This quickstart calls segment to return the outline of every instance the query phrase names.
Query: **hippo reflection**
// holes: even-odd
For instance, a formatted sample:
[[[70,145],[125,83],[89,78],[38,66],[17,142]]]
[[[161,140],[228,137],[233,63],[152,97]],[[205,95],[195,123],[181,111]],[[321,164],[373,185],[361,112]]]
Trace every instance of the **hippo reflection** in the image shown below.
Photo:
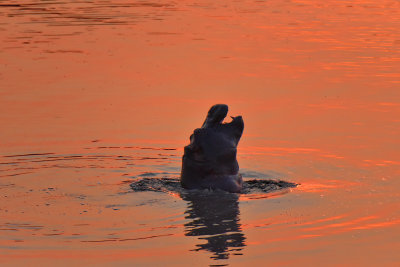
[[[239,193],[242,188],[242,177],[239,173],[239,166],[236,158],[237,150],[237,146],[243,132],[244,126],[243,120],[241,116],[233,117],[230,123],[222,123],[228,112],[228,106],[223,104],[218,104],[211,107],[205,120],[201,128],[195,129],[193,134],[190,137],[190,144],[184,148],[184,155],[182,160],[181,185],[187,189],[220,189],[225,191]]]
[[[185,218],[190,220],[185,225],[185,236],[196,236],[205,242],[196,245],[196,248],[191,251],[208,251],[212,253],[211,259],[217,260],[226,259],[233,255],[242,255],[242,249],[246,246],[245,242],[246,238],[242,231],[239,216],[239,210],[238,195],[224,192],[210,192],[198,191],[200,192],[181,193],[181,197],[188,202],[188,208],[185,213]]]

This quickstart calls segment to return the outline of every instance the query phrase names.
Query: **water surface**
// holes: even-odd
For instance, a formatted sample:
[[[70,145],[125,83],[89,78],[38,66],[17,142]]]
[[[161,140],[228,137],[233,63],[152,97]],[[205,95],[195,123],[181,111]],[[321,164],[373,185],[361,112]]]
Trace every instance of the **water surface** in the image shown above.
[[[395,266],[399,264],[400,184],[400,92],[400,3],[394,0],[372,1],[282,1],[128,1],[28,1],[0,1],[0,104],[0,233],[0,264],[5,265],[42,264],[140,265],[222,265],[237,266],[246,264],[297,265],[380,265]],[[197,196],[150,192],[133,192],[129,185],[133,180],[143,178],[179,178],[182,150],[194,128],[200,127],[209,107],[216,103],[227,103],[231,114],[244,116],[245,130],[238,151],[241,169],[246,179],[281,179],[302,184],[292,191],[264,196],[211,195],[206,199]]]

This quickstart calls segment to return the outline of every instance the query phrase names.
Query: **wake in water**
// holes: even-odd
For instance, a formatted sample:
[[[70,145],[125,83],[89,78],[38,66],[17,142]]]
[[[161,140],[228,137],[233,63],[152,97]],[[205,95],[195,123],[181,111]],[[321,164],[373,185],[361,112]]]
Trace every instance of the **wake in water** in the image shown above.
[[[147,191],[171,193],[178,193],[183,194],[188,192],[192,192],[213,191],[208,189],[203,190],[197,189],[193,190],[189,190],[182,188],[179,179],[173,178],[143,178],[132,182],[130,186],[133,190],[138,192]],[[274,191],[281,190],[289,188],[293,188],[297,186],[297,184],[280,180],[264,180],[252,179],[243,182],[243,186],[241,194],[251,194],[270,193]]]

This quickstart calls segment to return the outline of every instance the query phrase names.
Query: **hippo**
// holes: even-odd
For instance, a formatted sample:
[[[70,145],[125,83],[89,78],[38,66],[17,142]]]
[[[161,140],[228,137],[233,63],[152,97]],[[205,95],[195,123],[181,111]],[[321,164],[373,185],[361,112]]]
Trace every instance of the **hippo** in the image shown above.
[[[201,128],[196,128],[190,138],[190,144],[185,146],[182,161],[181,177],[180,180],[182,187],[188,189],[207,189],[214,190],[218,189],[233,193],[240,193],[241,191],[243,182],[241,174],[239,174],[239,166],[236,158],[237,152],[237,146],[242,135],[244,127],[244,123],[241,116],[231,117],[232,121],[228,123],[222,123],[228,112],[228,106],[224,104],[217,104],[211,107],[205,120]]]

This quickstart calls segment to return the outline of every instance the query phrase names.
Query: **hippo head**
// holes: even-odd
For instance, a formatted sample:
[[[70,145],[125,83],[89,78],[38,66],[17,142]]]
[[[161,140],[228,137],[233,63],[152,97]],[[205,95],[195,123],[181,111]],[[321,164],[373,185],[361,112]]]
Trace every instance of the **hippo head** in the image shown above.
[[[201,128],[196,129],[190,138],[190,144],[185,147],[182,163],[181,183],[184,188],[192,189],[199,188],[220,189],[231,192],[240,192],[242,183],[241,175],[238,173],[239,167],[236,157],[237,151],[237,146],[243,132],[244,126],[243,120],[241,116],[233,117],[231,122],[227,123],[222,123],[228,112],[228,106],[223,104],[218,104],[211,107],[205,120]]]

